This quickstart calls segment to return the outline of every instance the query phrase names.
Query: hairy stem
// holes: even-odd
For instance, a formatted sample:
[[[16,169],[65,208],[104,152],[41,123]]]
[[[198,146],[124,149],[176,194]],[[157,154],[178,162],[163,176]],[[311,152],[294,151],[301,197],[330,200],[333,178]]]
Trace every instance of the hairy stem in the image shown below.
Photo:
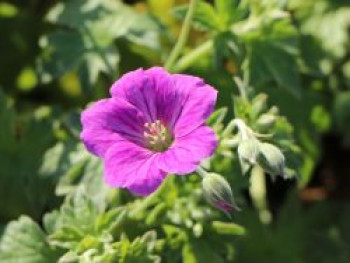
[[[191,0],[182,28],[179,37],[166,62],[165,63],[165,68],[172,72],[173,68],[173,67],[176,60],[180,54],[187,41],[189,34],[191,23],[194,13],[197,0]]]
[[[229,136],[233,130],[233,129],[237,127],[237,128],[241,134],[242,135],[242,139],[246,139],[249,137],[247,133],[248,129],[247,125],[244,122],[244,121],[238,118],[234,118],[236,119],[231,120],[228,124],[223,132],[222,136],[225,137]]]
[[[236,83],[238,89],[241,97],[246,101],[248,101],[248,97],[247,97],[245,84],[243,82],[239,77],[235,76],[233,78],[235,83]]]
[[[186,55],[179,59],[177,63],[175,64],[174,69],[175,72],[180,72],[185,70],[192,65],[198,60],[198,58],[202,57],[206,55],[212,50],[213,46],[213,42],[211,39],[203,43],[196,48],[194,49]]]
[[[199,165],[196,170],[197,173],[203,178],[209,173],[203,168]]]

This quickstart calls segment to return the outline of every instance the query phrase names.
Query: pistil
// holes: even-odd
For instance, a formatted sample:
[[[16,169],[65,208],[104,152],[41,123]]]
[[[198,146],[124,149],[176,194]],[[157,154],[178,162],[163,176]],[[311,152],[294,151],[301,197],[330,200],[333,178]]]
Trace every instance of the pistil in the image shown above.
[[[173,139],[170,132],[167,128],[160,120],[156,120],[155,122],[151,123],[145,123],[144,126],[145,127],[144,136],[147,142],[149,148],[154,151],[161,152],[167,150],[171,144],[173,140]]]

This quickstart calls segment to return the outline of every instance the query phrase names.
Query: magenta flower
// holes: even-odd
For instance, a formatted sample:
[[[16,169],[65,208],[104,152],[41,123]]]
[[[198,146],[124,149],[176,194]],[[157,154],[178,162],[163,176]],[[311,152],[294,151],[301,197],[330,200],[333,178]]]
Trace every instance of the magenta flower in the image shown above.
[[[127,73],[114,83],[110,91],[112,97],[96,102],[82,113],[81,120],[83,127],[81,138],[89,152],[104,159],[104,176],[106,183],[112,186],[126,188],[136,195],[147,195],[156,190],[166,176],[170,173],[181,175],[187,174],[194,171],[202,159],[211,156],[217,147],[217,138],[212,129],[205,125],[205,121],[212,112],[216,101],[217,91],[197,77],[178,74],[170,74],[161,68],[156,67],[146,70],[141,69]]]

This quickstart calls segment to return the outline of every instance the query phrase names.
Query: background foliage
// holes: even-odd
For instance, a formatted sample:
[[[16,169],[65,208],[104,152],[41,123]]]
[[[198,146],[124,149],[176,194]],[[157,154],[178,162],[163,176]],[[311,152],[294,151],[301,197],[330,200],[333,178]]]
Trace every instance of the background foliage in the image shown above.
[[[67,1],[14,0],[0,2],[0,29],[3,35],[0,42],[0,215],[0,262],[213,262],[337,262],[350,262],[349,150],[350,144],[350,8],[348,0],[228,0],[198,1],[193,16],[189,38],[179,57],[170,70],[200,76],[220,91],[217,110],[208,122],[220,136],[220,148],[206,167],[225,176],[232,186],[236,201],[243,211],[234,213],[233,220],[208,205],[202,197],[200,176],[194,174],[184,177],[170,176],[156,193],[146,198],[136,198],[123,190],[110,189],[103,183],[101,162],[87,152],[80,142],[80,111],[90,102],[106,96],[111,83],[124,73],[137,68],[164,64],[178,38],[188,7],[188,1],[172,0],[123,1],[113,0],[71,0]],[[232,118],[240,118],[256,132],[273,135],[261,140],[277,145],[285,155],[288,167],[285,180],[271,176],[254,166],[246,177],[241,170],[242,161],[232,147],[232,133],[226,125]]]

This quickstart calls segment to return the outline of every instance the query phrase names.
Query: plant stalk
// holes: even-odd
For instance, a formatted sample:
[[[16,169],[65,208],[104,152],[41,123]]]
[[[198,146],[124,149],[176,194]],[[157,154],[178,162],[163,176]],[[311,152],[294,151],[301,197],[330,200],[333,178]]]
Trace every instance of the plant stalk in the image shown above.
[[[194,15],[196,3],[197,3],[197,0],[191,0],[189,6],[180,34],[178,39],[167,60],[165,63],[165,68],[170,71],[174,70],[173,69],[174,64],[179,56],[186,43],[188,38],[191,25],[191,22]]]
[[[195,63],[199,58],[204,56],[210,52],[212,50],[213,46],[213,40],[209,39],[211,40],[206,41],[178,60],[174,67],[174,72],[181,72],[185,70]]]

